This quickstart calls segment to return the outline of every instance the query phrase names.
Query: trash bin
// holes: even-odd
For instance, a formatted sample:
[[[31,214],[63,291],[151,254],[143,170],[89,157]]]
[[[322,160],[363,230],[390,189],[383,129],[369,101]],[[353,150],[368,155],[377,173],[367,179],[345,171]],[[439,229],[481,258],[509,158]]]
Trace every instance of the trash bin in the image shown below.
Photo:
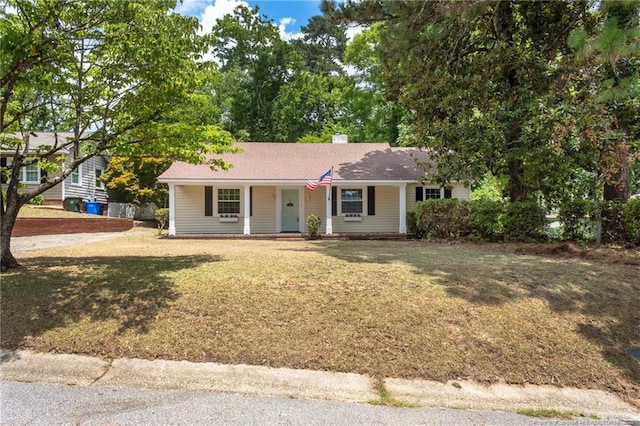
[[[100,202],[91,202],[87,201],[86,203],[85,201],[85,209],[87,214],[100,215],[102,215],[102,210],[103,208]]]
[[[80,212],[81,210],[81,205],[82,199],[77,197],[67,197],[64,201],[64,206],[66,211],[76,212]]]

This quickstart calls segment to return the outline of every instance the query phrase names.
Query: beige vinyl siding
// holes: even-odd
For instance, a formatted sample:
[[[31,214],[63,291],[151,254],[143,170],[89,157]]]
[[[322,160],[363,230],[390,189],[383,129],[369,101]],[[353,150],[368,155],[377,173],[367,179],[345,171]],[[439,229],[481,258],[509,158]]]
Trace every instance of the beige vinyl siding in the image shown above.
[[[333,233],[394,233],[399,231],[399,188],[396,186],[375,186],[375,215],[371,216],[367,215],[367,200],[365,199],[363,207],[364,213],[361,217],[362,221],[358,222],[347,222],[343,216],[333,216]],[[366,186],[364,190],[366,195]]]
[[[458,183],[453,185],[452,190],[452,198],[463,200],[470,200],[470,189],[465,187],[463,184]],[[416,202],[415,195],[417,184],[408,184],[407,187],[407,212],[414,211]]]
[[[214,216],[205,216],[204,203],[204,186],[185,186],[177,185],[175,188],[175,218],[176,234],[230,233],[235,234],[242,234],[244,226],[243,217],[239,215],[238,222],[220,222],[220,218],[216,214],[216,210],[214,206]],[[240,211],[243,212],[243,188],[240,188]],[[215,204],[217,187],[213,187]]]
[[[62,199],[62,183],[61,183],[46,191],[42,194],[44,198],[45,202],[52,201],[61,201]]]
[[[252,200],[253,202],[251,222],[251,234],[261,234],[276,233],[276,203],[275,199],[276,193],[276,188],[273,186],[254,186],[252,190]]]
[[[305,211],[304,215],[305,229],[306,231],[306,218],[312,214],[318,215],[321,219],[320,230],[321,234],[326,232],[326,203],[331,203],[327,196],[326,188],[325,186],[321,186],[312,192],[305,188],[304,194],[305,200]]]
[[[454,198],[462,200],[467,200],[467,201],[471,199],[470,195],[471,197],[470,189],[463,186],[463,185],[460,184],[456,185],[452,188],[452,198]]]

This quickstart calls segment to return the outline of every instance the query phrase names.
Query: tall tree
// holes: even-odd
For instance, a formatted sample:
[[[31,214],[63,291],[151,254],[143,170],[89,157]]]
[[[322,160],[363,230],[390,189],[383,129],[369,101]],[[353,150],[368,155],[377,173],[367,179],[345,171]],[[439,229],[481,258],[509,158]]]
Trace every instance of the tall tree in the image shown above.
[[[228,134],[215,126],[194,126],[180,122],[179,118],[169,118],[174,107],[183,103],[196,86],[199,67],[196,61],[207,48],[207,39],[198,36],[198,20],[172,13],[176,1],[58,0],[8,0],[9,8],[0,9],[0,37],[3,41],[0,56],[0,130],[2,151],[12,150],[12,164],[5,172],[10,178],[1,195],[1,267],[5,269],[19,266],[10,249],[11,235],[19,209],[31,198],[61,183],[78,166],[94,156],[106,153],[134,156],[143,155],[165,156],[192,162],[203,162],[205,153],[220,153],[230,148],[231,140]],[[35,188],[23,194],[18,192],[20,169],[33,164],[48,171],[47,178]],[[30,143],[31,132],[36,130],[69,131],[74,135],[69,138],[58,137],[53,145],[33,150]],[[59,161],[61,155],[69,157],[64,167]],[[213,160],[212,165],[225,166],[222,162]]]
[[[369,0],[361,2],[347,2],[339,7],[329,1],[323,4],[324,10],[336,19],[384,23],[383,77],[388,89],[412,115],[418,134],[419,144],[430,149],[438,165],[439,179],[444,183],[452,179],[466,180],[471,176],[483,176],[487,170],[508,178],[509,197],[513,201],[523,200],[539,188],[543,173],[530,164],[544,164],[548,127],[540,128],[529,125],[531,114],[547,101],[548,92],[562,75],[557,59],[567,53],[566,38],[586,14],[587,4],[582,2],[550,2],[546,3],[497,1],[466,2],[432,1],[428,2]]]
[[[583,72],[595,73],[601,80],[599,88],[591,93],[597,101],[605,105],[610,114],[611,129],[607,139],[615,145],[614,156],[610,158],[611,168],[606,174],[604,189],[604,200],[628,201],[630,189],[630,173],[632,166],[634,153],[640,151],[640,147],[632,147],[633,141],[640,137],[638,118],[640,107],[638,100],[640,92],[640,4],[636,1],[601,1],[600,12],[604,19],[601,25],[594,27],[592,32],[589,28],[580,28],[573,31],[568,42],[576,51],[579,57],[586,60]]]
[[[260,15],[258,8],[250,9],[244,6],[237,6],[233,14],[229,14],[218,20],[212,31],[215,41],[212,52],[220,63],[220,70],[224,74],[218,86],[230,86],[234,88],[233,93],[226,93],[224,87],[219,87],[218,94],[227,94],[220,104],[227,109],[223,111],[226,128],[237,136],[245,134],[253,141],[277,141],[271,120],[274,102],[277,98],[281,87],[291,78],[291,63],[294,59],[291,47],[280,38],[277,27],[266,16]]]

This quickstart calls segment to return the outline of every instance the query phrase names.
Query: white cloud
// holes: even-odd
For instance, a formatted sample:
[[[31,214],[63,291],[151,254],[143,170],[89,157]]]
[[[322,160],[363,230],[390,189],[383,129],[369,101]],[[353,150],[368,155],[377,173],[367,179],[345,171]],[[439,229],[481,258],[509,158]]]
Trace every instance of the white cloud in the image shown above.
[[[183,0],[177,2],[175,9],[176,12],[185,15],[189,15],[191,16],[196,14],[210,3],[209,1],[205,0]]]
[[[278,26],[279,32],[281,39],[286,41],[294,39],[298,39],[303,37],[303,34],[300,32],[295,33],[286,31],[286,26],[294,24],[297,21],[291,17],[286,17],[281,19],[280,18],[280,22]]]
[[[202,28],[200,33],[210,33],[217,20],[222,18],[228,14],[233,14],[234,9],[238,6],[243,5],[241,6],[250,7],[247,2],[240,0],[215,0],[213,4],[206,7],[199,18]],[[190,1],[198,1],[196,0],[187,0]]]
[[[346,34],[349,42],[351,42],[355,36],[361,33],[364,29],[369,28],[366,26],[362,25],[359,25],[355,26],[349,26],[346,31]]]

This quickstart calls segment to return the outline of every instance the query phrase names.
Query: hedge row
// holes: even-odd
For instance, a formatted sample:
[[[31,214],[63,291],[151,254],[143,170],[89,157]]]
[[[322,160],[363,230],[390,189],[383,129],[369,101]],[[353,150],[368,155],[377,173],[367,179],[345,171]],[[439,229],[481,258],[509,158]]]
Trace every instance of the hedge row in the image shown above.
[[[471,239],[479,241],[540,242],[550,238],[545,231],[547,222],[544,210],[534,202],[521,202],[507,203],[485,200],[465,201],[453,199],[433,199],[417,203],[415,211],[409,213],[407,222],[409,233],[419,238],[442,239]],[[603,226],[602,238],[603,242],[620,242],[640,245],[640,199],[634,199],[625,204],[608,202],[600,205]],[[593,211],[587,201],[567,203],[561,207],[558,218],[562,226],[558,235],[561,239],[578,241],[592,238],[595,227]]]

